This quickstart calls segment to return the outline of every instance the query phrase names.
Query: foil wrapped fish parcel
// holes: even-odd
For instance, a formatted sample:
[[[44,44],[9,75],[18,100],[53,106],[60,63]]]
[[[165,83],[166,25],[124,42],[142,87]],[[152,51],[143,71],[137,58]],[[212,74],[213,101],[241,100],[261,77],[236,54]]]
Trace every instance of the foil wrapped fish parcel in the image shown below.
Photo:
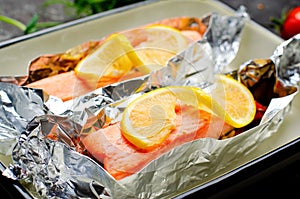
[[[170,198],[217,177],[234,168],[243,156],[260,147],[260,143],[275,134],[288,111],[292,102],[298,91],[298,84],[300,80],[300,34],[294,37],[278,46],[271,57],[266,58],[262,61],[253,60],[247,61],[235,71],[231,71],[226,67],[235,57],[238,50],[243,28],[249,18],[243,6],[232,16],[223,16],[216,13],[211,13],[208,30],[203,38],[169,60],[167,66],[148,75],[118,83],[113,84],[66,102],[50,96],[45,99],[40,90],[28,89],[7,83],[1,83],[1,117],[2,123],[0,135],[1,139],[1,153],[11,154],[14,162],[2,173],[7,177],[18,180],[35,196],[39,198]],[[233,72],[238,79],[247,83],[250,90],[253,85],[253,93],[259,92],[254,85],[259,85],[262,80],[274,78],[273,84],[262,87],[273,90],[268,102],[268,108],[258,125],[240,134],[228,139],[220,140],[209,138],[200,139],[178,146],[154,160],[140,171],[120,180],[115,180],[98,162],[86,155],[85,148],[80,139],[102,127],[108,117],[111,123],[119,121],[123,111],[129,100],[133,97],[157,88],[172,85],[186,85],[195,86],[205,89],[214,83],[214,74]],[[26,105],[20,105],[19,101],[26,102]]]

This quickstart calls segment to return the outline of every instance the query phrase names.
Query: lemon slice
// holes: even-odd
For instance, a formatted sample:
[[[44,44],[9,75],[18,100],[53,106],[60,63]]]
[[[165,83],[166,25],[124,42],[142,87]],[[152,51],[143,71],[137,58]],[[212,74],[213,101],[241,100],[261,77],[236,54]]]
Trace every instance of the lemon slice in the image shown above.
[[[130,71],[135,68],[139,70],[143,74],[147,74],[166,65],[166,62],[177,53],[187,47],[188,41],[184,35],[179,31],[171,27],[155,25],[156,26],[149,26],[142,29],[139,33],[144,34],[143,37],[147,40],[140,42],[134,49],[126,34],[113,34],[106,39],[98,48],[79,62],[75,68],[75,72],[77,76],[85,80],[90,84],[95,84],[103,78],[114,79],[119,79]],[[137,39],[138,41],[138,35],[136,35]]]
[[[146,41],[144,41],[139,44],[135,47],[136,49],[146,47],[157,48],[173,52],[177,52],[181,51],[185,49],[189,43],[188,39],[178,30],[174,28],[166,26],[160,25],[154,25],[150,26],[146,26],[144,29],[144,34],[146,34]]]
[[[254,98],[252,94],[247,87],[246,87],[241,83],[234,79],[225,75],[215,75],[215,82],[211,89],[210,88],[209,94],[213,100],[211,110],[220,117],[224,119],[224,121],[234,127],[239,128],[245,126],[251,122],[254,118],[256,111],[256,106]]]
[[[254,119],[256,108],[254,99],[250,91],[244,85],[233,79],[223,75],[217,75],[215,83],[209,92],[196,87],[180,86],[172,86],[154,90],[140,96],[128,104],[124,111],[120,123],[121,131],[125,138],[134,145],[141,149],[150,149],[162,143],[172,130],[176,128],[176,114],[175,110],[176,104],[180,101],[179,103],[193,106],[198,108],[207,110],[221,118],[228,124],[237,128],[242,127],[248,124]]]
[[[190,87],[180,86],[175,86],[173,87],[167,87],[154,90],[142,95],[131,102],[129,104],[123,113],[122,118],[120,123],[121,131],[125,138],[130,142],[136,146],[142,149],[150,149],[163,142],[163,141],[176,126],[176,116],[175,107],[179,100],[180,101],[185,104],[192,105],[196,107],[198,106],[198,93]]]
[[[156,48],[150,48],[146,47],[148,48],[140,48],[136,50],[136,52],[143,64],[138,67],[137,68],[137,69],[145,74],[149,74],[152,71],[158,70],[166,66],[169,59],[176,55],[176,52],[173,52],[162,49]]]
[[[188,46],[189,42],[187,38],[179,30],[167,26],[159,25],[154,25],[150,26],[146,26],[142,32],[145,36],[146,40],[138,44],[135,48],[137,54],[143,63],[143,70],[148,72],[159,69],[162,67],[166,66],[167,61],[178,53],[184,50]]]
[[[124,35],[120,34],[113,34],[105,40],[103,44],[97,48],[97,49],[82,60],[76,65],[75,71],[77,76],[87,80],[95,80],[96,82],[102,77],[116,78],[116,79],[120,78],[124,75],[134,67],[142,64],[139,58],[136,54],[130,42]]]

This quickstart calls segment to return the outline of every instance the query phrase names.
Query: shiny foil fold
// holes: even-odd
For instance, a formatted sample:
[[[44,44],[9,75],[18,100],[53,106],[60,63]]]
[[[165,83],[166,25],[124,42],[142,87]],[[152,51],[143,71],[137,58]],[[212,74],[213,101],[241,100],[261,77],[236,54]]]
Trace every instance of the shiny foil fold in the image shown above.
[[[49,110],[45,111],[42,103],[36,98],[32,99],[33,94],[25,95],[22,87],[12,86],[16,92],[25,97],[28,106],[22,105],[21,110],[15,113],[22,113],[30,107],[36,111],[30,113],[19,127],[13,127],[15,135],[19,135],[17,142],[12,153],[14,164],[5,170],[4,174],[8,177],[18,180],[35,195],[40,198],[169,198],[208,181],[223,174],[225,170],[229,168],[234,169],[242,157],[259,147],[259,142],[267,139],[275,133],[283,119],[296,92],[281,98],[277,98],[282,106],[277,107],[278,101],[270,100],[273,105],[268,108],[268,117],[263,120],[261,124],[233,138],[222,140],[207,138],[196,140],[177,147],[156,159],[137,173],[118,181],[111,177],[100,164],[83,154],[88,154],[80,140],[85,135],[93,132],[102,127],[109,117],[111,123],[119,121],[123,111],[129,101],[143,93],[156,88],[171,85],[186,85],[197,86],[205,89],[214,82],[214,73],[226,71],[226,67],[234,58],[238,50],[240,37],[244,24],[248,18],[247,14],[243,8],[237,11],[235,16],[220,16],[215,13],[211,15],[209,29],[203,39],[193,44],[170,60],[167,66],[146,76],[110,85],[64,103],[51,96],[45,100],[44,104]],[[300,49],[291,44],[300,40],[298,36],[277,48],[272,58],[276,66],[276,71],[283,80],[296,87],[295,83],[299,81],[299,70],[293,70],[297,74],[280,74],[295,68],[299,63],[296,58],[289,62],[290,52],[299,54]],[[16,114],[8,123],[11,125],[20,119],[20,114]],[[12,126],[6,125],[0,136],[7,135]],[[9,91],[9,86],[0,91],[6,96]],[[10,107],[16,108],[16,103],[10,102]],[[0,120],[6,120],[6,116],[2,115]],[[221,32],[217,32],[219,27],[223,27]],[[0,100],[5,101],[2,95]],[[231,30],[225,30],[228,26]]]
[[[36,90],[17,86],[13,84],[0,82],[0,125],[0,153],[7,155],[11,154],[11,151],[22,131],[23,132],[29,122],[36,116],[40,115],[44,115],[47,111],[44,106],[43,99],[43,92],[40,90]]]
[[[278,46],[273,55],[271,58],[275,64],[277,68],[276,69],[278,76],[285,84],[292,85],[297,85],[300,80],[300,53],[298,49],[300,48],[300,34],[297,35],[284,42],[280,45]]]

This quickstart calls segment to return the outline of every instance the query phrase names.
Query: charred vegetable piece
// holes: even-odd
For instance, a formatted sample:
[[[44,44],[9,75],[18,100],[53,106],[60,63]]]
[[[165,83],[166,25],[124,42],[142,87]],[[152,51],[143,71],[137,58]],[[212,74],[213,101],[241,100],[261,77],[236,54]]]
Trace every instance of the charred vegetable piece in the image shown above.
[[[272,60],[268,59],[258,59],[247,62],[242,66],[238,72],[238,77],[241,83],[243,83],[252,93],[256,101],[264,106],[268,106],[272,98],[282,97],[295,92],[297,88],[292,86],[286,85],[277,77],[275,65]]]
[[[263,105],[267,106],[270,102],[273,97],[276,97],[276,95],[273,88],[276,82],[275,67],[274,63],[270,60],[258,59],[248,62],[241,70],[240,68],[239,74],[239,78],[241,83],[248,87],[248,88],[252,93],[256,101]]]

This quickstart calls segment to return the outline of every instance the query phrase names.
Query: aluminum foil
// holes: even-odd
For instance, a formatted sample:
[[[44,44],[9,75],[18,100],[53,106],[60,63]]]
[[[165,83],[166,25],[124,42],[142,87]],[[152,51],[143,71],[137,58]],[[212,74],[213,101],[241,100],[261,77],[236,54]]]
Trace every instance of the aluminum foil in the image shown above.
[[[14,164],[5,170],[4,175],[11,178],[18,180],[36,196],[40,198],[169,198],[197,185],[202,184],[224,173],[225,169],[232,168],[237,163],[242,155],[249,154],[254,150],[259,147],[258,143],[266,139],[276,132],[296,92],[280,99],[281,107],[271,105],[267,115],[261,124],[248,131],[229,139],[219,140],[208,138],[200,139],[177,147],[153,161],[137,173],[118,181],[111,177],[100,164],[85,155],[86,151],[80,140],[81,137],[100,129],[109,117],[111,123],[119,121],[121,114],[129,100],[143,93],[156,88],[171,85],[191,85],[206,88],[213,84],[213,74],[224,70],[226,65],[232,61],[238,48],[240,34],[244,24],[247,19],[245,11],[241,9],[233,16],[220,16],[216,14],[211,15],[210,27],[204,39],[190,46],[170,60],[166,67],[146,76],[111,85],[94,91],[88,94],[64,103],[53,97],[48,98],[44,103],[50,111],[34,113],[16,133],[20,133],[12,154]],[[275,52],[273,58],[279,75],[288,66],[295,67],[296,62],[281,64],[281,60],[288,56],[290,51],[299,53],[299,48],[292,50],[293,46],[287,41],[285,50],[279,52],[281,45]],[[214,34],[216,28],[223,27],[227,22],[231,30],[222,30],[222,34]],[[295,86],[294,77],[299,76],[299,71],[285,81]],[[223,58],[222,48],[230,51],[230,56]],[[17,93],[24,93],[21,87],[16,87]],[[297,36],[291,41],[300,42]],[[217,56],[223,62],[216,61]],[[23,109],[28,110],[27,106],[22,106]],[[279,102],[271,100],[271,104]],[[232,26],[231,23],[240,25]],[[17,114],[14,118],[20,118]],[[4,93],[8,92],[3,88]]]
[[[300,48],[300,36],[299,34],[284,42],[279,46],[278,46],[276,50],[271,58],[275,64],[277,68],[276,69],[278,76],[285,84],[290,85],[297,85],[297,84],[300,80],[300,53],[298,49]]]
[[[27,125],[34,117],[40,115],[44,115],[47,111],[45,106],[44,108],[43,97],[43,92],[40,90],[35,90],[27,88],[20,87],[16,85],[8,83],[0,83],[0,125],[0,152],[5,155],[10,155],[12,149],[21,133],[23,132]]]

